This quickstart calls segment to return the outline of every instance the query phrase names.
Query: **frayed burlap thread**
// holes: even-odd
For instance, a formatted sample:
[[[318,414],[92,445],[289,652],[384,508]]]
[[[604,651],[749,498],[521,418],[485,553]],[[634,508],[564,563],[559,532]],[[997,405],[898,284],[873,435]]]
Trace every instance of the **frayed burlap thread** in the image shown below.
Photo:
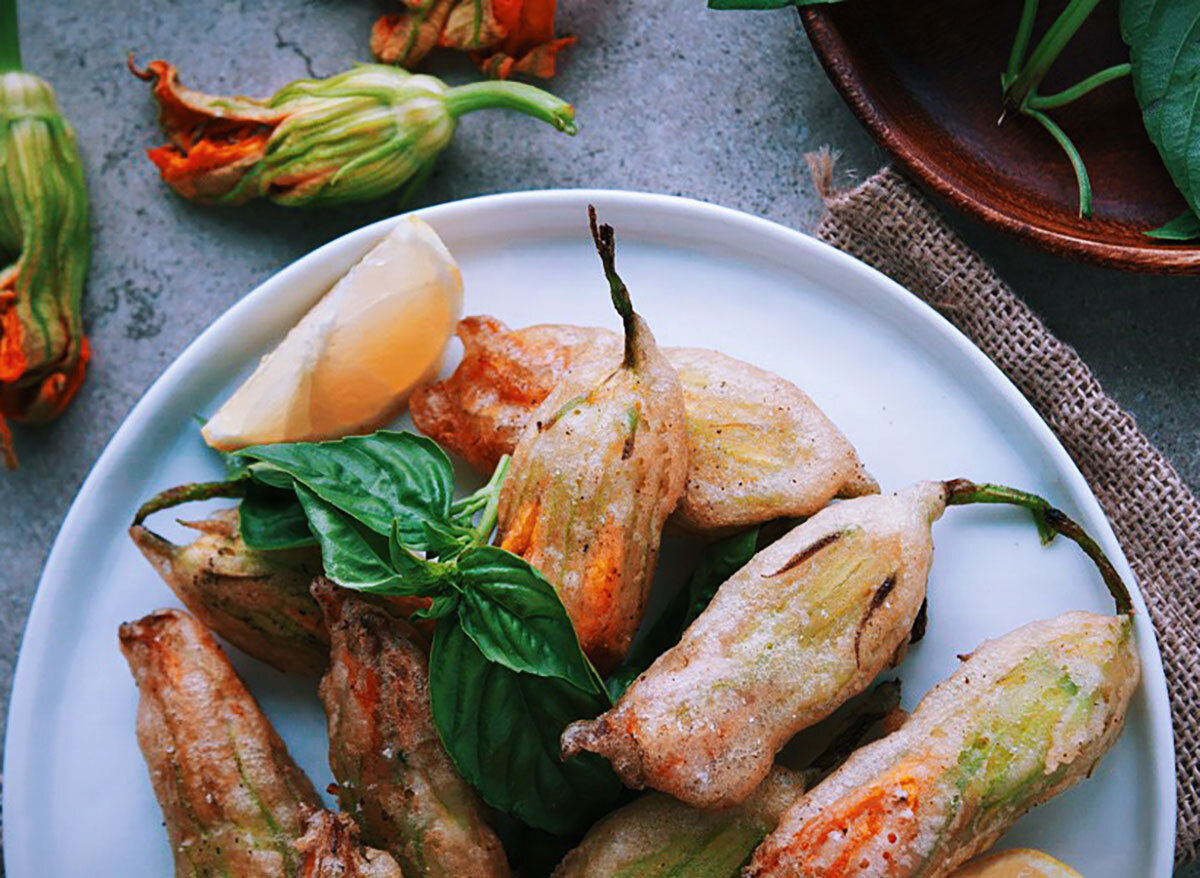
[[[1179,863],[1194,861],[1200,848],[1200,540],[1200,504],[1173,467],[1138,428],[1133,417],[1110,398],[1075,350],[1055,337],[995,272],[947,227],[930,203],[894,169],[887,168],[851,190],[836,192],[830,186],[832,159],[827,153],[810,157],[814,177],[827,209],[815,232],[816,236],[870,264],[934,306],[971,339],[1006,373],[1055,431],[1095,491],[1134,570],[1158,634],[1170,694],[1175,738],[1178,812],[1176,858]]]

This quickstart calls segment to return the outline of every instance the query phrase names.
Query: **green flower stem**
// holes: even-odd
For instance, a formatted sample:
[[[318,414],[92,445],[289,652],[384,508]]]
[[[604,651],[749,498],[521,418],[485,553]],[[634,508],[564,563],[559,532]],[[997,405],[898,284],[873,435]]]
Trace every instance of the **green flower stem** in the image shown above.
[[[1004,80],[1005,87],[1019,75],[1021,66],[1026,56],[1038,7],[1038,0],[1025,0],[1017,32],[1011,52]]]
[[[240,498],[245,496],[247,476],[220,482],[205,482],[182,485],[165,490],[144,503],[138,510],[133,521],[134,526],[141,525],[147,517],[159,511],[186,503],[216,498]]]
[[[1079,152],[1063,129],[1040,110],[1025,106],[1021,112],[1039,122],[1054,138],[1067,155],[1073,167],[1077,180],[1079,195],[1079,216],[1090,219],[1093,213],[1092,192],[1089,174]]]
[[[496,526],[498,514],[498,506],[502,487],[508,471],[511,459],[507,454],[502,456],[492,476],[484,490],[488,493],[488,500],[478,524],[475,529],[476,540],[481,544],[486,543]]]
[[[22,67],[19,39],[18,22],[16,0],[0,0],[0,73],[19,71]]]
[[[1008,107],[1024,110],[1029,100],[1063,49],[1101,0],[1073,0],[1059,16],[1040,41],[1022,70],[1008,83],[1005,93],[1005,102]]]
[[[622,318],[624,331],[624,351],[623,368],[636,369],[639,365],[639,347],[637,343],[638,323],[627,288],[615,269],[615,236],[613,228],[607,224],[598,224],[595,206],[589,204],[588,211],[591,234],[596,248],[602,262],[603,269],[610,286],[611,299],[615,309]]]
[[[1033,515],[1043,542],[1048,543],[1057,533],[1076,543],[1097,567],[1116,605],[1119,614],[1133,614],[1133,606],[1128,588],[1100,547],[1079,525],[1043,498],[1033,494],[1005,486],[989,484],[977,484],[965,479],[954,479],[945,483],[947,494],[947,505],[967,505],[981,503],[1014,505],[1028,509]]]
[[[551,124],[557,129],[571,135],[576,133],[573,107],[550,93],[531,85],[509,81],[481,81],[449,89],[446,95],[446,105],[451,115],[456,118],[481,109],[498,108],[518,111]]]
[[[1042,110],[1056,108],[1067,104],[1085,95],[1095,89],[1109,82],[1130,75],[1132,67],[1130,63],[1124,63],[1109,67],[1086,78],[1072,87],[1051,95],[1043,96],[1035,94],[1031,95],[1027,103],[1028,107]]]

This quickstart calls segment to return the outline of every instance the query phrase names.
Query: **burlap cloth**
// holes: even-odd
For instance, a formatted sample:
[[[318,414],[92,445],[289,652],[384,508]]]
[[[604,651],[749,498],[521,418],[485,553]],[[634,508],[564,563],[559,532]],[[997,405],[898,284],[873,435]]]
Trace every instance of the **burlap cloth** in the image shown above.
[[[1135,573],[1159,637],[1169,689],[1175,739],[1178,812],[1176,858],[1180,864],[1195,859],[1200,848],[1200,648],[1200,504],[1172,466],[1139,429],[1133,417],[1109,397],[1078,353],[1055,337],[994,271],[948,228],[928,201],[896,171],[888,167],[854,189],[838,192],[830,186],[831,160],[824,155],[809,157],[827,211],[815,230],[816,236],[875,267],[942,312],[1002,369],[1054,430],[1087,479],[1108,516]]]

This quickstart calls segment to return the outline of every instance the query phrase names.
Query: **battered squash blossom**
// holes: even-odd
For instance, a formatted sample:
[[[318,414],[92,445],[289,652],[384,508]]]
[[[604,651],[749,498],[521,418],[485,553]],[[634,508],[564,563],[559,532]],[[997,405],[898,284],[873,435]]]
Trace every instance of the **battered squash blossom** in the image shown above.
[[[460,116],[481,108],[513,109],[542,120],[567,133],[575,133],[573,107],[545,91],[526,84],[485,82],[450,88],[438,79],[385,65],[362,65],[327,79],[304,79],[291,83],[266,99],[213,96],[181,86],[175,66],[157,59],[140,71],[129,57],[130,70],[142,79],[154,82],[154,94],[160,105],[160,123],[170,142],[148,152],[167,184],[183,197],[211,204],[239,204],[260,197],[288,206],[319,205],[361,201],[381,196],[406,184],[415,189],[431,171],[439,153],[449,144]]]
[[[525,559],[553,584],[577,632],[580,645],[602,675],[611,672],[628,652],[643,615],[654,576],[664,523],[684,493],[688,461],[683,394],[676,372],[659,349],[647,322],[634,310],[628,290],[615,270],[615,236],[611,226],[598,224],[594,208],[589,206],[591,230],[609,284],[612,302],[624,324],[624,358],[610,358],[607,352],[575,363],[535,412],[519,439],[499,498],[497,537],[500,547]]]
[[[943,878],[976,854],[987,849],[1025,813],[1085,779],[1120,736],[1140,671],[1131,616],[1070,612],[1049,620],[1034,622],[978,647],[952,676],[928,692],[900,730],[858,751],[837,771],[790,807],[754,855],[742,878],[846,878],[869,875],[881,878]]]
[[[20,63],[11,56],[0,60],[0,455],[8,469],[17,466],[8,421],[39,424],[59,416],[82,384],[90,350],[82,329],[80,302],[90,254],[87,193],[74,130],[63,116],[51,87],[38,77],[14,68]]]
[[[575,42],[575,36],[556,38],[554,28],[556,0],[401,0],[404,12],[382,16],[374,26],[371,38],[371,51],[383,62],[413,68],[436,46],[470,52],[477,63],[490,77],[502,79],[518,73],[547,79],[555,74],[557,53]]]

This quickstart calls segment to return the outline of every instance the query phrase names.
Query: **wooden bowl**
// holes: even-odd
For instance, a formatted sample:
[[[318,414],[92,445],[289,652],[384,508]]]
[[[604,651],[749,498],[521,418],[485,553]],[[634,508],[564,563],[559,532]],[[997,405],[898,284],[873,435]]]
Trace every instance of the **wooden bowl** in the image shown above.
[[[1078,146],[1090,173],[1094,195],[1094,218],[1079,217],[1077,184],[1067,158],[1048,133],[1032,119],[1011,114],[1002,124],[1000,75],[1007,62],[1021,4],[951,0],[849,0],[843,4],[808,7],[800,13],[816,53],[837,88],[878,142],[920,181],[962,209],[1058,254],[1126,270],[1163,273],[1200,273],[1200,245],[1160,242],[1141,233],[1178,216],[1186,207],[1145,132],[1129,78],[1109,83],[1074,103],[1050,113]],[[1129,60],[1117,23],[1117,2],[1105,0],[1062,54],[1039,91],[1048,95],[1112,64]],[[1034,43],[1065,4],[1043,2]]]

